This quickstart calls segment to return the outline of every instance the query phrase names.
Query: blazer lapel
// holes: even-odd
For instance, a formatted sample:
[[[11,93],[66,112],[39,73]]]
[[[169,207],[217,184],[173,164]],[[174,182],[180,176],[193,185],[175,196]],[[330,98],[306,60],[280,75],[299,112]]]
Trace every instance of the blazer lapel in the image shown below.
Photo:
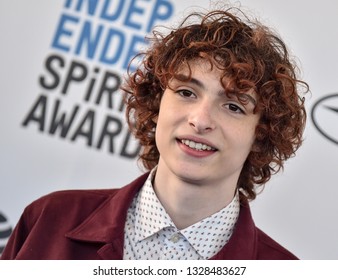
[[[148,172],[128,185],[118,190],[107,198],[93,213],[78,226],[67,233],[66,237],[77,241],[91,243],[102,243],[102,247],[97,251],[101,259],[123,259],[124,233],[124,228],[128,209],[132,201],[136,194],[143,185],[148,176]]]
[[[248,203],[244,203],[241,205],[239,217],[232,235],[228,243],[223,247],[221,251],[211,258],[217,260],[225,259],[242,260],[251,260],[256,258],[257,252],[257,243],[258,245],[257,236],[257,231],[253,220],[251,214],[250,208]]]

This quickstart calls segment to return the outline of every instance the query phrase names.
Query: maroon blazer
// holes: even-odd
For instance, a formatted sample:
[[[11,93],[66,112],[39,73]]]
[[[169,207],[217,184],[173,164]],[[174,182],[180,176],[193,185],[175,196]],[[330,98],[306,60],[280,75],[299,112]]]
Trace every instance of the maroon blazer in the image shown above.
[[[73,259],[85,260],[118,259],[123,259],[124,227],[128,208],[136,194],[143,185],[149,174],[145,174],[121,189],[87,190],[71,190],[54,192],[35,201],[25,209],[8,242],[0,259]],[[297,259],[294,255],[273,240],[255,226],[250,212],[249,204],[241,205],[239,217],[232,236],[227,244],[211,259],[240,259],[244,260],[259,259]]]

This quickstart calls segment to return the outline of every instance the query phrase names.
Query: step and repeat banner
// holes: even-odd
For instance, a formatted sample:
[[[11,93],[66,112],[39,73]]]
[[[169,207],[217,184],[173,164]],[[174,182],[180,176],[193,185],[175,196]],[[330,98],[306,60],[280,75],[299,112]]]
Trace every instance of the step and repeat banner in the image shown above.
[[[124,120],[124,106],[119,88],[124,78],[128,64],[133,56],[148,46],[144,38],[155,26],[162,25],[173,26],[196,7],[208,8],[215,1],[133,0],[0,0],[0,96],[0,150],[0,255],[25,206],[42,195],[61,189],[80,189],[121,187],[143,172],[137,165],[137,157],[140,147],[132,137]],[[311,92],[307,98],[308,121],[305,133],[305,141],[297,155],[286,164],[284,172],[276,176],[265,186],[264,190],[252,204],[254,218],[258,226],[302,259],[338,259],[338,32],[338,4],[334,1],[324,0],[316,3],[303,0],[270,1],[266,0],[244,0],[236,3],[276,30],[282,37],[299,60],[304,79],[310,84]]]

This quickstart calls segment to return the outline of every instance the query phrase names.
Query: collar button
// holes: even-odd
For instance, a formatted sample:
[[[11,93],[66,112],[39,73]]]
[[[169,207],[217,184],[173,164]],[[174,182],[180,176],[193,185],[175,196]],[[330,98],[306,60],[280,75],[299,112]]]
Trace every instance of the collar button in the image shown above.
[[[171,242],[176,243],[181,239],[180,235],[181,234],[177,233],[173,235],[172,235],[170,239]]]

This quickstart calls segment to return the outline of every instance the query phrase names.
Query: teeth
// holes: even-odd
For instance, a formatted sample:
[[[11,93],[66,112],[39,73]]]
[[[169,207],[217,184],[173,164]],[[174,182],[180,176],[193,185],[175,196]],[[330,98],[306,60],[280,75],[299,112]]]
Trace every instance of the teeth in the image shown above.
[[[211,150],[215,150],[215,149],[205,144],[199,143],[189,140],[183,140],[185,139],[181,140],[182,143],[188,146],[193,149],[200,150],[206,150],[210,151]]]

